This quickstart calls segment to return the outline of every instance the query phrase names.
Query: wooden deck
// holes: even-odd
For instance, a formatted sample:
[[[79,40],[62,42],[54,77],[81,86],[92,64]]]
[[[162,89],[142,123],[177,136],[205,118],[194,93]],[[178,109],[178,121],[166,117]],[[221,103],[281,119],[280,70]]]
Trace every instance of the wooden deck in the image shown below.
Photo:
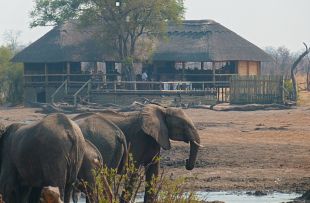
[[[40,75],[25,75],[24,83],[26,87],[35,88],[39,87],[54,88],[53,94],[46,96],[51,98],[51,102],[55,102],[57,99],[61,99],[69,95],[73,98],[73,102],[76,106],[80,100],[107,102],[117,102],[120,100],[130,101],[139,98],[155,98],[157,99],[165,97],[170,99],[176,101],[182,98],[190,102],[191,98],[195,103],[205,103],[204,100],[213,102],[231,102],[236,104],[253,103],[279,103],[283,102],[283,81],[282,77],[276,77],[238,76],[235,74],[226,74],[214,75],[211,81],[133,81],[119,81],[117,77],[104,75],[76,74],[45,74]],[[106,78],[113,78],[116,80],[110,81]],[[217,79],[225,79],[223,80],[215,80]]]

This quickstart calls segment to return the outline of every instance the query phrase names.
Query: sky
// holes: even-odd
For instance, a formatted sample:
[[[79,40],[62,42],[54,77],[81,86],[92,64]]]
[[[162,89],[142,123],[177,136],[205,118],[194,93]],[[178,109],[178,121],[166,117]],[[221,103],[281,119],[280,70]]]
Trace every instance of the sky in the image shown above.
[[[275,47],[284,46],[293,51],[299,51],[304,49],[302,42],[305,42],[310,45],[310,0],[185,0],[186,11],[185,16],[186,19],[212,19],[235,32],[244,38],[262,48],[271,46]],[[51,29],[51,27],[43,27],[30,29],[29,24],[31,20],[29,14],[34,6],[34,0],[0,0],[0,45],[5,43],[4,33],[10,31],[16,32],[21,31],[18,42],[21,44],[28,44],[35,41]]]

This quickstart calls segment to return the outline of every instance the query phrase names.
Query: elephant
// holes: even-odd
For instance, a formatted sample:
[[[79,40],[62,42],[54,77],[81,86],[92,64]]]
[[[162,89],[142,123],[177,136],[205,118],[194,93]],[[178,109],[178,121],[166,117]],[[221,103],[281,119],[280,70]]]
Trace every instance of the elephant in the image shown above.
[[[74,203],[77,203],[79,198],[78,197],[77,192],[78,194],[80,190],[86,194],[87,194],[86,199],[86,203],[92,202],[96,202],[96,200],[94,196],[95,192],[95,185],[96,183],[94,173],[97,170],[103,165],[103,160],[101,155],[97,148],[90,142],[90,141],[86,140],[85,152],[82,164],[80,169],[78,173],[78,179],[77,188],[75,188],[72,197]],[[86,182],[86,188],[81,182],[82,181]]]
[[[70,199],[70,194],[73,184],[77,178],[78,172],[82,164],[85,146],[85,141],[81,131],[77,124],[76,124],[63,114],[51,114],[36,123],[26,125],[24,124],[13,124],[7,127],[4,133],[0,134],[0,193],[4,195],[4,202],[30,202],[32,203],[39,202],[40,194],[43,187],[47,186],[58,187],[61,201],[69,203]]]
[[[103,160],[103,164],[109,168],[118,169],[118,172],[121,172],[123,166],[126,162],[127,152],[127,147],[126,138],[122,131],[113,123],[109,121],[102,116],[94,113],[86,113],[75,116],[71,119],[76,122],[79,126],[83,134],[85,139],[90,141],[98,149],[101,154]]]
[[[130,148],[129,153],[131,153],[136,166],[145,166],[145,178],[148,183],[152,180],[153,176],[157,177],[159,172],[159,160],[155,161],[153,158],[160,155],[160,147],[168,151],[171,147],[170,139],[177,141],[183,141],[190,144],[190,150],[189,159],[186,159],[186,169],[191,171],[194,167],[199,147],[201,147],[199,134],[190,118],[186,115],[182,109],[174,108],[165,108],[161,106],[153,104],[148,104],[143,107],[141,111],[129,112],[125,113],[108,110],[97,113],[118,126],[125,135],[127,143],[130,144]],[[155,195],[151,193],[149,184],[146,184],[144,198],[144,202],[152,202]],[[130,185],[126,188],[130,190],[126,192],[132,193]]]

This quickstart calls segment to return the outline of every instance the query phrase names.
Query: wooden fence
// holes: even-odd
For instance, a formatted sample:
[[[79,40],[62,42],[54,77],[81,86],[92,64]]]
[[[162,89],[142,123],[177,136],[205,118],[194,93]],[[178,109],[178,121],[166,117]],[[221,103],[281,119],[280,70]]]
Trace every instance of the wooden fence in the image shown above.
[[[283,76],[232,76],[230,83],[230,104],[247,104],[256,103],[260,104],[277,103],[283,103],[284,98],[283,87]]]

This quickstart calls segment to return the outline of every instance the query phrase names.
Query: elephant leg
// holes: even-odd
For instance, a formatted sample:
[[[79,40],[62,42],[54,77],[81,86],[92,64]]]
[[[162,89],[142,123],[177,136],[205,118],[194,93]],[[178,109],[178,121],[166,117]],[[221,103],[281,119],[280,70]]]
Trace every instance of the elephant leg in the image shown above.
[[[20,189],[20,202],[23,203],[29,203],[29,200],[32,188],[27,186],[21,186]]]
[[[78,190],[78,189],[74,187],[73,189],[72,196],[73,203],[78,203],[78,202],[80,198],[81,194],[80,190]]]
[[[0,178],[0,193],[1,195],[2,193],[4,202],[9,202],[7,203],[13,202],[17,202],[19,201],[18,196],[19,198],[18,188],[16,183],[17,183],[15,178],[16,177],[11,174],[8,175],[4,173]]]
[[[146,181],[145,190],[144,199],[144,203],[153,203],[155,200],[155,194],[151,192],[154,190],[151,190],[153,186],[152,186],[151,182],[152,183],[153,178],[157,178],[159,173],[159,161],[155,161],[157,162],[153,163],[145,168],[146,172]]]
[[[30,193],[28,202],[31,203],[38,203],[40,199],[41,191],[42,188],[40,187],[33,187],[32,189],[31,187],[31,191]]]
[[[67,184],[64,191],[64,203],[70,203],[70,200],[72,192],[73,187],[72,184]]]

